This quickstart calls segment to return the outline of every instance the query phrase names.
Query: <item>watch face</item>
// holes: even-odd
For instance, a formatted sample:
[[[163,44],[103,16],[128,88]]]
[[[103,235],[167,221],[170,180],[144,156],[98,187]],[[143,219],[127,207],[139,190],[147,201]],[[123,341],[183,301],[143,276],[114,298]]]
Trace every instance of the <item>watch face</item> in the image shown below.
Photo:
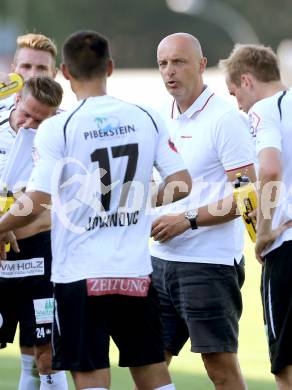
[[[198,213],[197,210],[190,210],[185,213],[185,214],[188,219],[192,219],[196,218]]]

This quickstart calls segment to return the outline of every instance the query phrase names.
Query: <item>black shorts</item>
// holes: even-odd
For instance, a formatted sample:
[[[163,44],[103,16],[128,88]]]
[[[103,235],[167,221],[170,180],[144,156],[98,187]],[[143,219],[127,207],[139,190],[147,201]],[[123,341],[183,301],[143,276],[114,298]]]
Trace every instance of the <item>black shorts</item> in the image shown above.
[[[134,297],[119,295],[87,296],[86,281],[83,280],[66,284],[56,284],[54,289],[55,293],[55,310],[53,330],[53,368],[59,370],[88,371],[110,367],[109,358],[109,344],[111,336],[120,351],[119,365],[123,367],[132,367],[158,363],[164,361],[164,349],[162,337],[162,330],[157,297],[151,283],[147,297]]]
[[[52,326],[52,322],[44,322],[36,323],[36,318],[34,300],[42,300],[43,304],[48,306],[52,304],[53,288],[50,281],[52,254],[51,253],[51,247],[50,232],[43,232],[31,237],[17,241],[21,252],[15,253],[12,249],[7,254],[7,260],[28,260],[34,258],[44,258],[44,275],[10,278],[6,278],[0,277],[0,313],[3,323],[0,329],[0,343],[13,342],[18,322],[20,325],[20,345],[25,346],[41,345],[46,344],[51,340]],[[48,321],[44,317],[42,321]]]
[[[233,266],[225,265],[167,261],[152,257],[153,272],[152,276],[153,286],[157,291],[161,306],[165,348],[174,355],[178,355],[183,346],[190,336],[191,343],[191,351],[201,353],[224,352],[237,352],[238,344],[238,324],[242,311],[242,301],[240,289],[244,279],[244,260],[239,264]]]
[[[268,339],[271,364],[271,372],[276,375],[285,367],[292,364],[292,241],[287,241],[267,255],[266,254],[262,275],[261,291],[264,314],[264,318]]]

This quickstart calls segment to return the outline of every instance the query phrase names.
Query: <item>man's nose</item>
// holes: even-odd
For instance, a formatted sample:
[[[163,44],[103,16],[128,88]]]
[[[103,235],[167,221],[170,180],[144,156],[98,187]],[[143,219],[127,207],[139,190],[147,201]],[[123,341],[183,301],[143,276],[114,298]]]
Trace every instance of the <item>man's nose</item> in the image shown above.
[[[172,64],[168,64],[166,67],[166,73],[169,77],[170,76],[175,74],[175,68]]]
[[[39,73],[36,68],[32,67],[29,71],[28,74],[28,78],[35,77],[39,76]]]

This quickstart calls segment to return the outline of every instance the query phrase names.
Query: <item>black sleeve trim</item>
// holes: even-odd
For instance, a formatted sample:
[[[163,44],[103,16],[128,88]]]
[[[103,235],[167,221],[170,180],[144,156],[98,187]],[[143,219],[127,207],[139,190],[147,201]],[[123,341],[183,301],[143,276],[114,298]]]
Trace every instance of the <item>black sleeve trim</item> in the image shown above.
[[[158,133],[158,127],[156,123],[153,118],[148,111],[137,105],[135,106],[137,107],[147,114],[150,118],[154,126],[157,133]]]
[[[282,120],[282,114],[281,103],[284,96],[286,95],[287,91],[283,91],[283,92],[279,98],[278,99],[278,103],[277,101],[279,113],[280,117],[280,120]]]
[[[0,126],[9,121],[9,117],[7,118],[1,122],[0,121]]]
[[[83,106],[87,99],[86,99],[84,100],[83,100],[81,104],[73,111],[67,119],[64,125],[63,130],[65,145],[66,143],[66,132],[67,126],[69,122],[75,113]]]

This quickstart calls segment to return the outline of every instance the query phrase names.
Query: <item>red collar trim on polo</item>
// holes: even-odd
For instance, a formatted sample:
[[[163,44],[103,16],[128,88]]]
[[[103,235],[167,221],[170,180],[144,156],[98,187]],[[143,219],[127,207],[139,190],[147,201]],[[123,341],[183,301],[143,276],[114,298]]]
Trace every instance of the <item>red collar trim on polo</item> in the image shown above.
[[[228,171],[228,173],[233,171],[241,169],[246,168],[253,165],[253,163],[251,163],[241,166],[226,170],[225,169],[226,174]]]
[[[190,118],[194,115],[204,110],[205,106],[206,107],[210,100],[214,95],[214,92],[213,94],[207,86],[201,94],[188,109],[188,110],[181,114],[175,100],[173,101],[171,113],[171,117],[172,119],[176,119],[183,115],[189,118]]]

